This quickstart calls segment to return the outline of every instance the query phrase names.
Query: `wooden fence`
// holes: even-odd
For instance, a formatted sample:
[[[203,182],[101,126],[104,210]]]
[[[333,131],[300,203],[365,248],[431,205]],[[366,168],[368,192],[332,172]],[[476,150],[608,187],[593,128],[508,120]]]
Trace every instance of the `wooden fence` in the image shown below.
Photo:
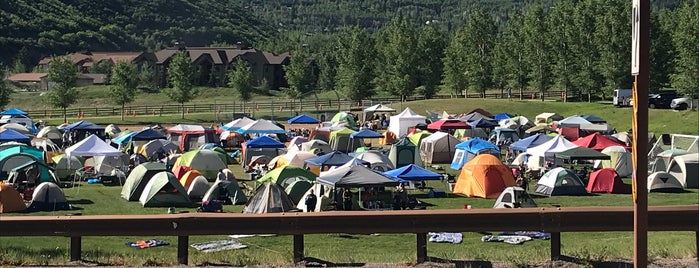
[[[547,208],[489,209],[447,210],[357,211],[342,211],[303,213],[240,214],[226,213],[199,213],[151,215],[44,216],[18,216],[0,217],[0,236],[60,236],[71,237],[70,260],[81,260],[81,236],[141,236],[166,235],[178,237],[178,263],[188,264],[189,235],[259,234],[293,235],[293,258],[296,262],[304,260],[304,234],[348,233],[353,234],[386,233],[416,233],[416,248],[417,262],[427,261],[427,244],[426,233],[431,232],[465,232],[488,231],[542,231],[551,233],[550,250],[552,260],[561,256],[561,232],[584,232],[633,231],[633,207],[576,207],[562,208],[553,207]],[[693,231],[699,245],[699,204],[678,206],[653,206],[648,208],[648,231]]]

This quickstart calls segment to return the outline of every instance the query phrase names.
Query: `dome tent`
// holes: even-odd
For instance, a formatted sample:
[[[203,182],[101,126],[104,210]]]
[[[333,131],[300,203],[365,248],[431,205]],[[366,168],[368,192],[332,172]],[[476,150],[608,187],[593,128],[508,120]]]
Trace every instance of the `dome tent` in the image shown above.
[[[672,159],[667,167],[667,172],[673,175],[677,180],[681,182],[684,188],[699,188],[699,153],[692,154],[687,154],[675,157]]]
[[[187,194],[187,190],[184,189],[175,176],[175,175],[169,172],[161,172],[154,175],[148,182],[144,188],[139,200],[144,207],[189,207],[193,205]]]
[[[684,188],[681,182],[671,174],[665,172],[659,171],[661,172],[654,172],[648,176],[648,181],[647,186],[649,192],[664,192],[673,193],[684,192]]]
[[[495,156],[488,154],[482,154],[473,158],[462,167],[453,190],[454,193],[459,193],[471,197],[475,196],[483,198],[497,198],[506,187],[515,186],[515,181],[513,175],[510,169],[505,165]]]
[[[50,182],[43,182],[36,187],[32,195],[32,199],[31,203],[28,208],[29,211],[49,211],[66,210],[70,210],[71,208],[63,192],[57,184]]]
[[[538,181],[535,192],[546,195],[581,195],[588,194],[583,183],[577,175],[572,171],[561,167],[557,167],[545,173]]]
[[[411,164],[416,164],[420,165],[421,161],[419,156],[418,147],[407,138],[403,138],[397,142],[392,145],[389,154],[389,158],[393,165],[398,168]]]
[[[613,168],[604,168],[591,172],[589,176],[589,180],[586,189],[589,193],[603,193],[626,194],[631,193],[631,185],[623,183],[623,182],[619,176]]]
[[[281,186],[270,182],[266,182],[257,188],[254,195],[249,199],[242,213],[254,213],[258,214],[265,213],[278,213],[296,210],[292,201]]]
[[[130,172],[122,188],[121,197],[129,201],[137,201],[141,195],[146,185],[151,179],[154,175],[161,172],[166,171],[166,167],[164,163],[154,162],[149,162],[137,166]]]
[[[9,185],[4,183],[0,183],[0,213],[5,213],[21,211],[25,210],[27,208],[20,195],[18,191]]]
[[[227,181],[217,180],[208,190],[204,195],[201,202],[208,201],[218,200],[226,204],[240,205],[248,202],[248,199],[243,192],[235,180],[231,181]]]

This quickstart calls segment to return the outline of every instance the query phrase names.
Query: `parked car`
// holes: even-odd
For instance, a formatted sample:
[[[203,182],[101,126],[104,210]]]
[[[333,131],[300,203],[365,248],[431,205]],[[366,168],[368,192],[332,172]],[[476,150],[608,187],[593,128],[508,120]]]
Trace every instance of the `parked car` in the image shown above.
[[[672,100],[679,97],[677,93],[677,91],[662,91],[656,94],[650,94],[649,97],[648,101],[649,105],[649,108],[654,109],[659,108],[664,109],[668,109],[670,108],[670,104]]]
[[[699,107],[699,99],[694,99],[686,97],[682,97],[680,98],[676,98],[671,101],[670,106],[672,109],[679,110],[685,110],[689,108],[695,109]]]

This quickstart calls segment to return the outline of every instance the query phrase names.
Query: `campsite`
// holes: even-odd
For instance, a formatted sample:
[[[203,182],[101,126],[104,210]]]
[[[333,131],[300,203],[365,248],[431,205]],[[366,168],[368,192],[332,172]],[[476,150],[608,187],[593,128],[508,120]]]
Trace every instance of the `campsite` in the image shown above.
[[[4,197],[1,217],[83,215],[118,215],[184,213],[210,213],[208,204],[221,203],[222,213],[309,213],[303,201],[313,188],[318,198],[315,210],[478,209],[494,207],[505,188],[517,185],[523,187],[537,207],[631,206],[629,143],[619,132],[628,129],[626,119],[618,115],[591,112],[584,117],[572,112],[577,105],[554,104],[555,109],[536,113],[516,108],[505,109],[507,101],[490,101],[476,107],[475,101],[462,101],[471,106],[453,111],[431,111],[429,101],[370,106],[331,113],[327,122],[320,122],[318,113],[272,118],[263,113],[248,119],[231,118],[219,124],[170,121],[154,128],[119,123],[117,118],[81,118],[64,125],[57,124],[29,136],[6,129],[0,135],[16,143],[1,144],[0,159],[6,182],[1,192],[35,195],[45,193],[44,200],[24,197],[28,209],[9,210]],[[652,154],[649,206],[696,204],[697,188],[697,134],[681,122],[662,122],[670,130],[677,124],[684,134],[668,135],[657,132],[649,147]],[[316,234],[306,236],[305,256],[338,264],[370,263],[414,263],[414,234]],[[177,263],[175,247],[177,237],[86,237],[82,241],[82,259],[87,262],[114,265],[171,265]],[[516,265],[547,260],[549,241],[536,239],[518,245],[482,242],[483,233],[465,232],[461,243],[429,243],[430,255],[445,260],[494,260]],[[291,236],[258,235],[236,239],[248,248],[207,253],[190,249],[190,265],[220,264],[242,266],[270,263],[288,264],[292,262]],[[632,237],[629,232],[577,233],[562,233],[565,255],[593,263],[632,256]],[[67,263],[69,238],[3,237],[0,255],[2,265]],[[696,255],[693,232],[649,232],[649,258],[690,258]],[[170,245],[137,250],[123,244],[144,239],[167,241]],[[192,236],[188,243],[193,244],[229,239],[224,236]],[[410,202],[394,199],[401,184]],[[345,206],[342,196],[345,189],[351,189],[350,206]],[[42,150],[48,140],[55,140],[57,150]],[[524,203],[511,202],[502,209],[514,209]],[[365,114],[364,109],[381,114],[386,114],[385,118]],[[524,186],[518,178],[523,174],[528,180]],[[517,101],[514,107],[527,105],[528,101]],[[43,136],[44,145],[34,141]]]

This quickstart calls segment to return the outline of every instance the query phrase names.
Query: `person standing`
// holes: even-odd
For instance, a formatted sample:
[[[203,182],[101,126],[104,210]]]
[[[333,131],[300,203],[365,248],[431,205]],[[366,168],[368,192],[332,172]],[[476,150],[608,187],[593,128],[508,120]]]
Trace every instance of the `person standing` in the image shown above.
[[[352,192],[349,190],[351,189],[345,189],[342,196],[343,202],[343,206],[344,210],[352,210],[353,206],[352,205]]]
[[[317,198],[315,194],[313,189],[310,189],[310,191],[308,195],[306,197],[305,202],[306,208],[306,212],[314,212],[316,207],[317,202]]]

